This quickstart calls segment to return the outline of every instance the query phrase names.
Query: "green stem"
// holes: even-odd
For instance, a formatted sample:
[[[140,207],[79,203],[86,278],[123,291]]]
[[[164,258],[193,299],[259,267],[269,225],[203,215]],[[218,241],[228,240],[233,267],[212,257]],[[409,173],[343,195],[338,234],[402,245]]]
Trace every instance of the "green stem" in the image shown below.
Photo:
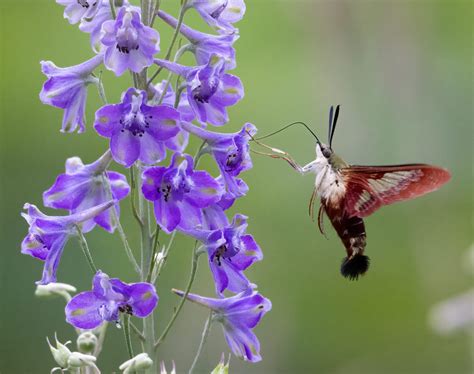
[[[145,342],[146,341],[145,337],[142,333],[138,328],[138,327],[131,322],[130,321],[130,326],[133,332],[134,332],[141,342]]]
[[[155,5],[153,11],[152,18],[150,23],[150,27],[153,27],[153,25],[157,15],[157,13],[160,7],[160,0],[155,0]]]
[[[141,227],[142,225],[143,227],[143,223],[136,205],[135,197],[136,187],[136,183],[134,170],[135,166],[132,166],[130,169],[131,188],[131,192],[130,196],[132,212],[135,218]]]
[[[192,374],[194,370],[199,358],[201,354],[207,338],[209,334],[212,322],[213,314],[212,310],[211,312],[210,310],[209,316],[206,321],[202,334],[201,340],[196,354],[192,364],[189,370],[188,374]]]
[[[112,18],[115,19],[116,19],[116,11],[115,7],[114,0],[109,0],[110,9],[111,9]]]
[[[187,4],[187,0],[184,0],[181,7],[178,19],[178,22],[173,35],[172,40],[169,46],[164,59],[168,61],[172,53],[173,48],[179,34],[181,26],[182,25],[187,8],[186,6]],[[160,67],[147,82],[147,86],[158,76],[162,69],[161,67]]]
[[[97,85],[98,93],[104,105],[108,104],[108,102],[102,80],[103,73],[101,70],[99,74],[99,79],[97,83]]]
[[[118,216],[115,208],[111,209],[112,214],[112,218],[115,224],[116,224],[117,230],[121,239],[127,256],[135,271],[140,275],[140,268],[136,260],[132,250],[129,244],[125,233]],[[102,177],[104,183],[107,187],[107,199],[113,199],[112,191],[109,179],[105,177],[105,173]]]
[[[124,314],[124,334],[128,353],[131,359],[132,358],[134,357],[133,350],[130,333],[130,315],[126,314]]]
[[[150,283],[152,276],[153,272],[155,263],[155,257],[159,243],[159,239],[158,241],[160,230],[160,229],[159,225],[157,225],[155,234],[154,235],[153,247],[152,251],[150,264],[147,276],[146,278],[146,282]]]
[[[80,227],[76,225],[76,227],[78,234],[79,242],[82,250],[88,262],[90,267],[94,274],[97,273],[98,270],[92,258],[89,247]]]
[[[184,304],[193,284],[198,266],[198,258],[200,254],[196,249],[197,245],[197,240],[196,242],[193,251],[191,270],[190,277],[183,296],[180,301],[175,311],[167,325],[161,335],[157,341],[154,345],[154,348],[157,349],[163,342],[170,330],[178,316]]]
[[[100,328],[100,334],[99,332],[98,342],[93,354],[96,357],[98,357],[102,350],[105,338],[108,325],[108,322],[105,321]]]

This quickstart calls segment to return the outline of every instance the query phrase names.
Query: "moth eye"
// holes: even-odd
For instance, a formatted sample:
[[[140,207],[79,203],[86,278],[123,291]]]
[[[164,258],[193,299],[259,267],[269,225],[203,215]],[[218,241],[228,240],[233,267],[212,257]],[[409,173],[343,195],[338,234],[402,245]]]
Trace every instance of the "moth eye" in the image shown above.
[[[323,147],[322,152],[324,156],[324,157],[329,158],[331,155],[331,150],[328,148],[324,148]]]

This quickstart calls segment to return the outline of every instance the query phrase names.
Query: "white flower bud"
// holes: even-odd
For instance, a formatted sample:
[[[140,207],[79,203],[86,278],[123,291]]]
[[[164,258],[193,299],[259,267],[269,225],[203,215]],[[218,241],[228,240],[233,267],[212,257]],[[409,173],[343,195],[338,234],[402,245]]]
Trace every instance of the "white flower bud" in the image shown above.
[[[76,342],[79,352],[88,354],[89,353],[93,353],[97,345],[98,341],[98,340],[97,336],[93,333],[89,331],[85,331],[79,335]]]
[[[168,374],[164,363],[165,362],[161,361],[160,366],[160,374]],[[175,363],[173,359],[172,364],[172,372],[171,370],[170,374],[176,374],[176,372]]]
[[[136,372],[137,371],[149,369],[152,366],[153,362],[150,358],[147,353],[141,353],[129,360],[120,365],[119,369],[123,371],[123,374],[131,374]]]
[[[72,352],[69,357],[68,360],[68,368],[76,368],[89,367],[87,366],[93,367],[97,369],[95,365],[96,357],[91,355],[84,354],[79,352]]]
[[[219,363],[216,367],[211,373],[212,374],[228,374],[230,358],[230,354],[227,363],[225,363],[225,357],[223,352]]]
[[[56,296],[58,295],[64,297],[68,302],[71,297],[69,293],[74,293],[77,291],[76,288],[71,285],[63,283],[50,283],[45,285],[38,284],[34,294],[38,297],[44,297],[46,298]]]
[[[53,347],[50,342],[48,338],[48,336],[46,339],[48,343],[50,349],[52,353],[54,359],[58,365],[62,368],[67,368],[68,364],[68,359],[71,354],[71,351],[65,346],[71,342],[69,341],[64,344],[60,343],[57,339],[57,335],[55,333],[55,337],[56,347]]]

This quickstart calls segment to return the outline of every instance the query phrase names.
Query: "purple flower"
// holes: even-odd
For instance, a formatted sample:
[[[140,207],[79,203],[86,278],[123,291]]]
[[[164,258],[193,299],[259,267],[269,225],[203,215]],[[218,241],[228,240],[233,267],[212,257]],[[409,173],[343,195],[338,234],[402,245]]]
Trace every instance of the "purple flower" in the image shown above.
[[[252,289],[247,290],[232,297],[221,299],[208,298],[193,294],[188,294],[187,298],[192,301],[210,309],[215,313],[214,319],[222,324],[225,337],[230,348],[234,354],[238,357],[251,362],[257,362],[261,360],[259,342],[252,330],[259,322],[264,314],[271,309],[271,302]],[[184,292],[174,289],[173,291],[180,296],[184,296]]]
[[[147,93],[131,88],[124,93],[121,104],[107,105],[99,109],[96,113],[94,127],[101,136],[110,138],[110,147],[114,161],[129,167],[138,159],[146,164],[152,164],[163,160],[166,156],[165,141],[175,136],[179,131],[178,123],[180,119],[179,113],[172,107],[165,105],[151,107],[146,104]]]
[[[136,73],[140,72],[145,68],[153,64],[153,58],[155,54],[159,52],[159,35],[157,31],[149,27],[142,24],[139,11],[132,7],[122,7],[119,12],[116,20],[110,20],[103,23],[102,30],[101,42],[105,47],[104,63],[107,68],[113,71],[118,77],[128,69]]]
[[[230,70],[236,67],[234,43],[240,36],[235,32],[228,34],[217,36],[200,32],[182,24],[180,30],[181,33],[191,42],[190,49],[195,55],[198,66],[207,64],[211,57],[215,54],[223,58],[225,62],[226,70]],[[160,10],[158,13],[159,17],[161,18],[171,26],[176,28],[178,21],[170,15]]]
[[[154,209],[156,220],[163,230],[169,233],[177,227],[184,230],[193,228],[202,224],[202,209],[218,202],[223,192],[220,185],[211,175],[204,171],[194,171],[193,166],[193,160],[191,156],[187,155],[174,154],[169,167],[150,167],[143,174],[142,191],[146,199],[154,202]]]
[[[211,26],[217,28],[219,32],[227,33],[235,30],[233,24],[241,20],[245,13],[246,8],[243,0],[189,0],[187,8],[194,7],[204,20],[207,23]]]
[[[64,11],[64,18],[68,19],[70,24],[75,24],[84,18],[89,19],[95,16],[98,10],[101,6],[103,0],[56,0],[56,4],[57,3],[66,7]]]
[[[171,85],[165,80],[153,86],[149,86],[154,93],[154,96],[151,102],[159,102],[159,100],[163,94],[163,90],[167,88],[162,100],[162,104],[168,105],[174,107],[176,99],[176,95]],[[173,137],[165,141],[166,147],[178,153],[183,153],[188,144],[189,138],[189,133],[180,128],[179,132]],[[180,114],[181,119],[180,123],[187,122],[191,122],[195,119],[195,115],[189,104],[186,93],[182,91],[177,109]]]
[[[96,216],[114,205],[115,201],[108,201],[108,202],[69,216],[48,216],[44,214],[34,205],[26,203],[23,209],[27,209],[27,213],[21,213],[29,225],[29,232],[22,242],[21,251],[24,254],[28,254],[45,262],[42,279],[37,284],[47,284],[52,282],[56,282],[56,273],[63,250],[69,237],[77,234],[77,230],[76,225],[80,225]]]
[[[225,64],[224,60],[216,55],[213,55],[206,65],[195,67],[187,67],[167,60],[155,59],[157,64],[166,68],[174,73],[185,77],[187,84],[187,94],[188,100],[199,121],[203,123],[208,122],[213,125],[220,126],[228,122],[228,116],[226,107],[236,104],[244,96],[243,87],[239,78],[229,74],[225,74]]]
[[[79,157],[69,158],[66,162],[66,173],[59,175],[51,188],[43,193],[44,206],[60,209],[66,209],[73,213],[77,213],[101,204],[112,198],[117,201],[121,200],[128,195],[130,188],[124,175],[116,172],[106,170],[112,158],[109,150],[104,155],[92,164],[84,165]],[[97,224],[109,232],[113,232],[115,228],[115,223],[112,215],[111,208],[101,213],[82,224],[82,230],[87,233]],[[117,214],[117,218],[119,215],[119,207],[118,203],[115,207]]]
[[[98,83],[98,79],[91,74],[95,68],[101,64],[103,56],[98,55],[81,64],[65,68],[60,68],[50,61],[41,61],[42,72],[48,77],[40,93],[40,99],[43,103],[60,108],[64,110],[61,132],[74,132],[79,126],[79,134],[85,130],[84,116],[85,118],[85,105],[87,94],[87,85],[93,83]]]
[[[105,321],[118,322],[120,313],[124,313],[138,317],[143,318],[149,315],[153,311],[157,304],[159,298],[153,285],[145,282],[128,284],[116,278],[110,279],[108,275],[99,270],[95,275],[93,279],[93,290],[80,293],[72,298],[65,307],[66,321],[77,328],[86,329],[92,329],[97,327]]]
[[[237,293],[245,290],[253,286],[242,272],[256,261],[260,261],[263,257],[263,255],[260,248],[251,235],[246,234],[247,224],[247,217],[242,215],[235,215],[230,225],[224,215],[219,214],[219,210],[205,210],[205,211],[208,221],[213,222],[212,227],[220,227],[212,231],[187,230],[186,233],[203,242],[206,247],[208,254],[209,264],[214,280],[217,293],[222,296],[225,289]]]
[[[252,167],[252,161],[250,155],[248,143],[250,139],[257,131],[254,125],[246,123],[239,132],[235,133],[225,134],[215,133],[194,125],[187,123],[183,123],[182,126],[185,130],[199,137],[207,142],[207,146],[202,150],[212,154],[218,166],[226,186],[227,192],[231,195],[227,196],[237,198],[243,196],[247,191],[247,186],[240,180],[236,177],[242,172]]]
[[[100,41],[102,24],[105,22],[113,19],[112,13],[110,8],[109,1],[102,1],[98,8],[96,13],[93,18],[82,18],[79,28],[82,32],[89,33],[91,40],[91,46],[95,52],[99,52],[102,46]]]

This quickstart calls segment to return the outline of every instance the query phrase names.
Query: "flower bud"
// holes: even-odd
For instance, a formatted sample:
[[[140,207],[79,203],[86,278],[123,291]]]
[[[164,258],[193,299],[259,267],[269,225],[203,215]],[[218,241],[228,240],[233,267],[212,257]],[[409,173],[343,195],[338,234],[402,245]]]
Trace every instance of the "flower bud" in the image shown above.
[[[72,352],[69,357],[68,360],[68,368],[72,368],[76,369],[77,368],[88,367],[88,366],[96,368],[95,361],[96,361],[96,357],[91,355],[84,354],[79,352]]]
[[[71,342],[69,341],[64,344],[60,343],[57,338],[57,336],[55,333],[55,337],[56,347],[53,347],[50,342],[48,336],[46,339],[48,343],[50,349],[52,353],[54,359],[58,365],[62,368],[67,368],[68,364],[68,359],[71,354],[71,351],[65,346]]]
[[[230,360],[230,356],[229,355],[229,359],[226,364],[225,361],[225,357],[223,352],[219,363],[214,369],[211,373],[212,374],[228,374],[229,364]]]
[[[123,371],[123,374],[131,374],[140,371],[148,369],[152,366],[153,362],[150,358],[147,353],[141,353],[129,360],[120,365],[119,369]]]
[[[98,340],[96,336],[96,335],[89,331],[87,331],[82,333],[78,336],[76,344],[79,351],[79,352],[87,354],[92,354],[97,346]]]
[[[47,298],[53,297],[58,295],[64,297],[68,301],[71,297],[69,293],[74,293],[77,291],[76,288],[71,285],[63,283],[53,283],[55,282],[43,285],[42,284],[38,284],[34,294],[38,297]]]
[[[165,362],[161,361],[160,366],[160,374],[168,374],[164,363]],[[175,363],[173,359],[172,364],[172,369],[170,373],[171,374],[176,374],[176,372]]]

